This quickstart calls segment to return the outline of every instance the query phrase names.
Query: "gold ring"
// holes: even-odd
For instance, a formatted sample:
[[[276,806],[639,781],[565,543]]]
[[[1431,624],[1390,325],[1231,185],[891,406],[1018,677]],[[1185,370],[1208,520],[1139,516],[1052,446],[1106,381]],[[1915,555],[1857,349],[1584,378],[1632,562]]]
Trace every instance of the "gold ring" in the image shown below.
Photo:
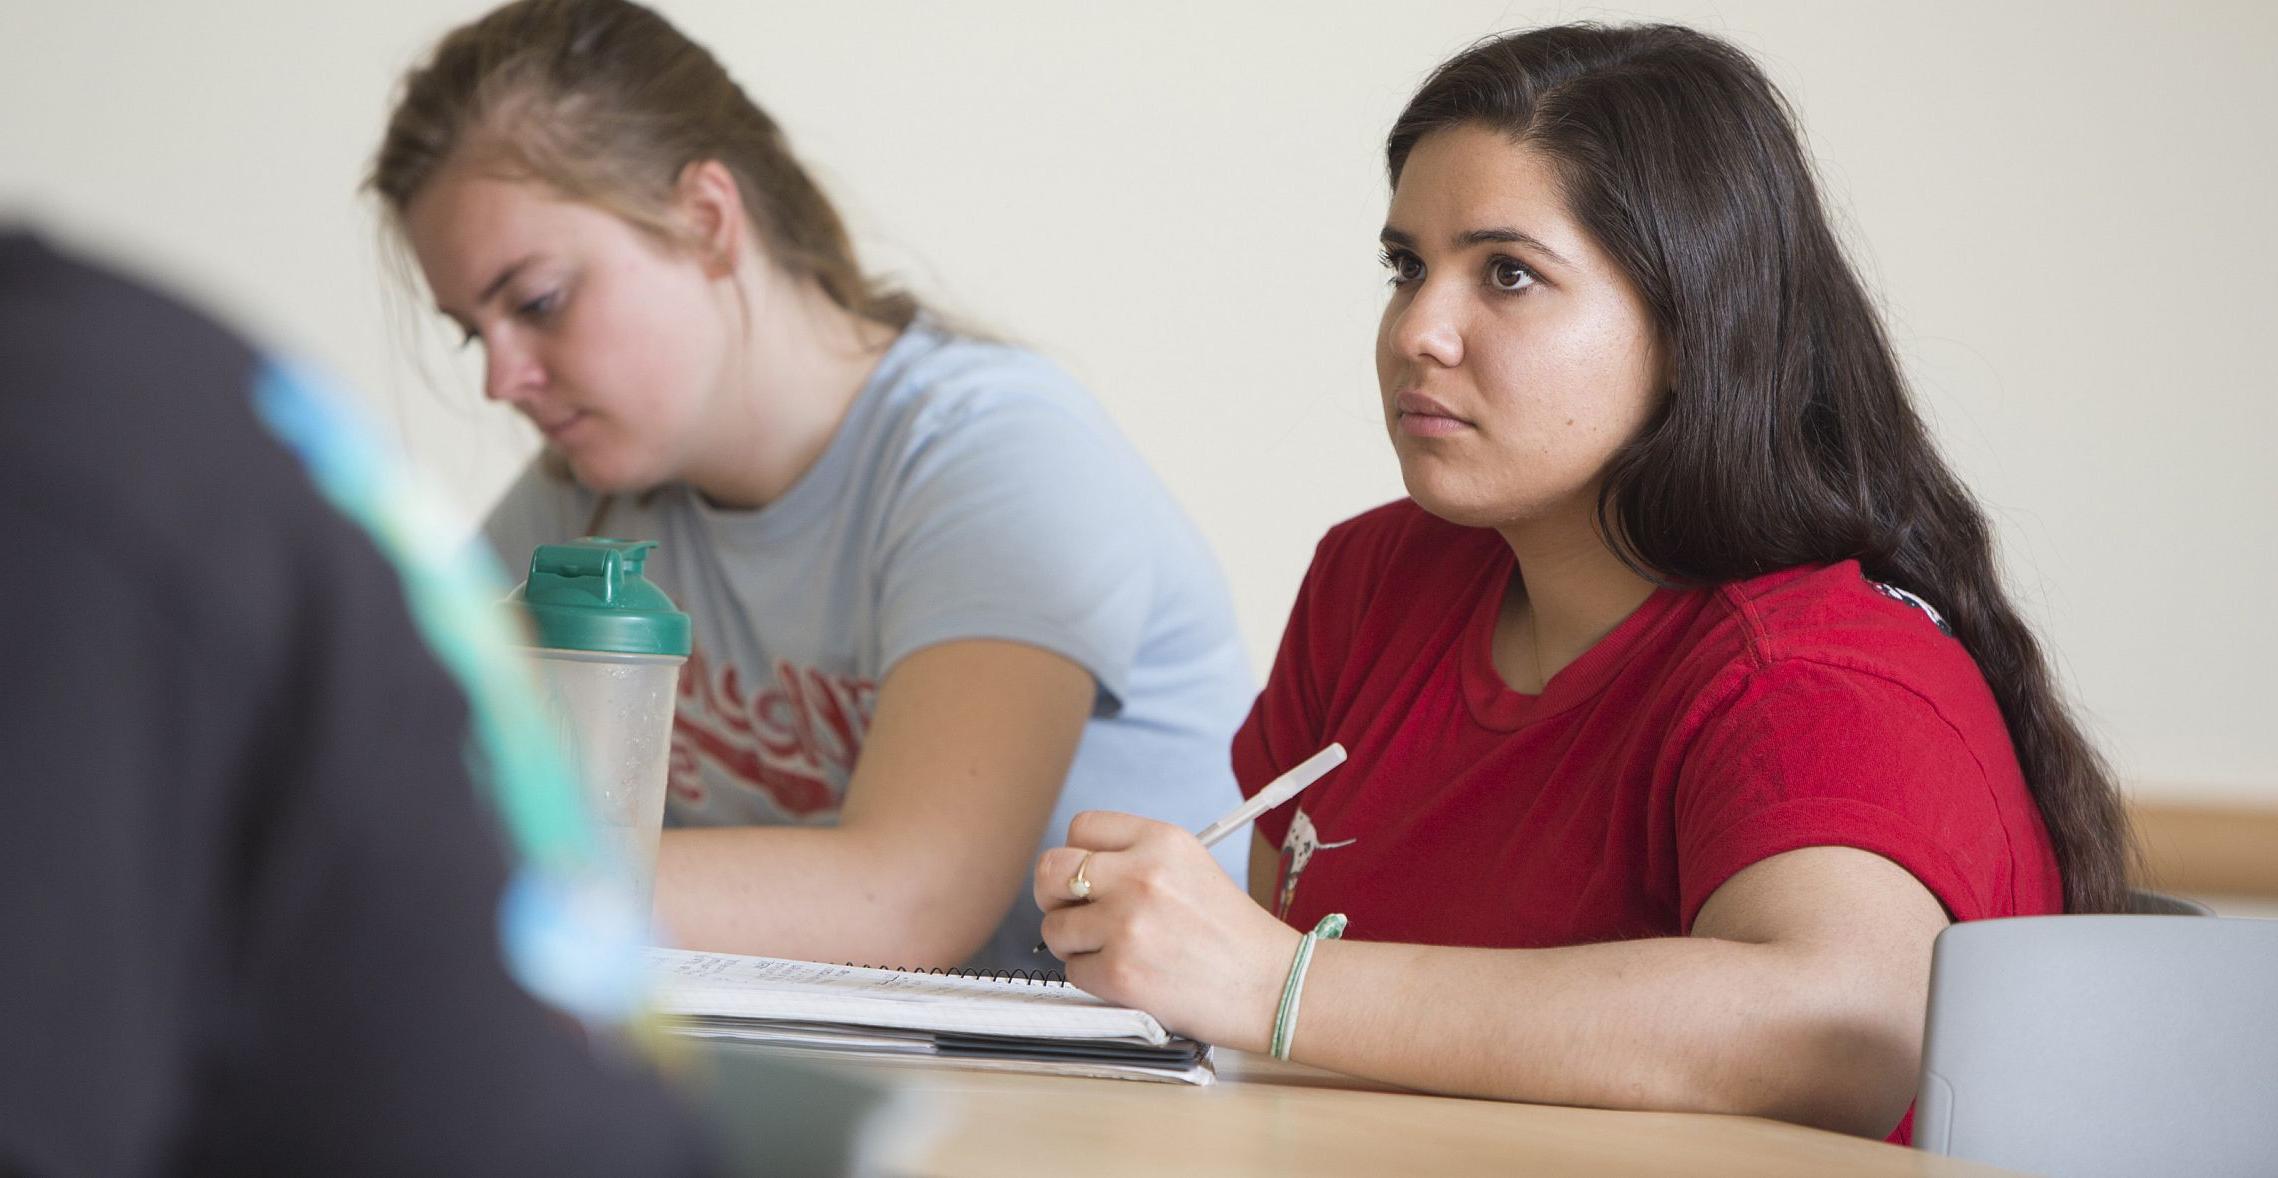
[[[1092,891],[1092,885],[1085,873],[1093,852],[1087,850],[1080,861],[1078,867],[1068,882],[1068,890],[1076,901],[1089,901]]]

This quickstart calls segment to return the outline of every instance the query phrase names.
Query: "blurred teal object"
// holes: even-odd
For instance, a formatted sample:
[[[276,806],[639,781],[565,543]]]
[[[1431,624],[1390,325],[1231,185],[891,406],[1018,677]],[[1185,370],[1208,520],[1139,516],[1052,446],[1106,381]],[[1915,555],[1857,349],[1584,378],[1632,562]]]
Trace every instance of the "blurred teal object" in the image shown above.
[[[514,646],[521,640],[497,606],[507,580],[487,549],[458,539],[446,515],[402,465],[377,444],[378,435],[341,395],[301,371],[273,363],[255,381],[253,405],[264,425],[296,455],[319,490],[337,510],[364,529],[396,569],[416,628],[468,698],[471,714],[471,769],[492,795],[517,861],[513,878],[500,903],[501,938],[509,970],[532,994],[592,1024],[621,1024],[641,1013],[644,989],[641,948],[650,941],[647,915],[621,887],[622,872],[606,858],[616,852],[597,835],[569,758],[544,718]]]

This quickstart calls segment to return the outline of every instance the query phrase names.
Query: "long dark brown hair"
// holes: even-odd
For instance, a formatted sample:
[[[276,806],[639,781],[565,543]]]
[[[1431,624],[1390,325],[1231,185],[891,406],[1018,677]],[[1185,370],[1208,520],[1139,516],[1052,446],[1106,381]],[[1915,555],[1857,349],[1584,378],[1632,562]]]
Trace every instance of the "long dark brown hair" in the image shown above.
[[[1673,360],[1674,383],[1645,429],[1611,460],[1598,499],[1598,527],[1610,546],[1638,572],[1663,583],[1719,583],[1789,567],[1858,559],[1867,575],[1925,598],[1945,617],[1988,681],[2053,844],[2069,912],[2123,911],[2134,857],[2126,816],[2109,769],[2070,714],[2037,641],[1999,582],[1986,516],[1939,455],[1916,411],[1882,323],[1831,231],[1788,106],[1744,52],[1687,27],[1575,24],[1492,38],[1449,60],[1430,76],[1393,126],[1386,149],[1393,184],[1418,140],[1436,130],[1474,124],[1496,130],[1554,160],[1569,207],[1648,303]]]

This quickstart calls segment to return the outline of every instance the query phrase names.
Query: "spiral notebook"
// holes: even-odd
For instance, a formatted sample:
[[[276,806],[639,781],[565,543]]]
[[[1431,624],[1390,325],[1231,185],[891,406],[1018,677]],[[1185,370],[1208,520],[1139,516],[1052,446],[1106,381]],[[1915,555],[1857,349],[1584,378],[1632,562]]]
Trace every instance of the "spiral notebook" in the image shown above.
[[[961,976],[657,948],[649,950],[653,1003],[675,1033],[804,1055],[850,1057],[884,1063],[945,1064],[994,1070],[1205,1084],[1214,1078],[1207,1045],[1167,1033],[1153,1017],[1139,1010],[1110,1005],[1066,982],[1025,977]]]

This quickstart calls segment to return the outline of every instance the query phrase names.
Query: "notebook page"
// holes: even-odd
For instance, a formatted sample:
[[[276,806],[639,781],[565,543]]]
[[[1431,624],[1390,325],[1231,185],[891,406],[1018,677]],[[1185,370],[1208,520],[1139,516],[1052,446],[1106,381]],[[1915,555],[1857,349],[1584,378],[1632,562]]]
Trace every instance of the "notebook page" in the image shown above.
[[[1158,1022],[1142,1011],[1111,1006],[1074,987],[943,976],[778,959],[657,948],[647,951],[655,1007],[664,1014],[849,1024],[960,1033],[1081,1039],[1122,1039],[1158,1045],[1170,1040]]]

